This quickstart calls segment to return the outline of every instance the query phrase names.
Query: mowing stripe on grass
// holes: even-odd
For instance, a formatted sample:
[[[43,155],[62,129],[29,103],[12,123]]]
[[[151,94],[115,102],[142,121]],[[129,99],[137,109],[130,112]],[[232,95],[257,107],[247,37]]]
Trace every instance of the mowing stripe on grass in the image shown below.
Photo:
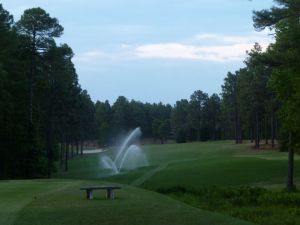
[[[130,185],[135,186],[139,186],[143,184],[143,183],[149,179],[155,174],[165,169],[171,164],[181,163],[190,161],[194,161],[198,159],[184,159],[182,160],[174,160],[164,163],[160,164],[157,168],[154,169],[149,171],[143,175],[132,182],[131,181]]]
[[[165,169],[170,164],[168,163],[163,163],[161,164],[156,168],[147,172],[148,173],[142,174],[144,175],[140,177],[132,182],[130,185],[135,186],[139,186],[149,179],[150,178],[156,173],[160,171]]]
[[[17,181],[1,181],[0,184],[0,225],[9,225],[13,224],[17,215],[25,206],[29,204],[36,199],[42,196],[56,192],[58,192],[75,185],[77,182],[61,182],[41,180],[37,181],[30,181],[21,180]]]

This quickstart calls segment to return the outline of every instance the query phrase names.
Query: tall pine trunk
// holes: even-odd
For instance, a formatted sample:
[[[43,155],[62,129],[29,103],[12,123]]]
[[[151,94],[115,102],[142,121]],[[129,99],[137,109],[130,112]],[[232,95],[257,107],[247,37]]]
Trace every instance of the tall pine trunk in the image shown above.
[[[64,152],[65,144],[62,140],[60,146],[60,166],[61,170],[63,168],[64,156]]]
[[[53,131],[51,121],[48,125],[47,130],[47,160],[48,158],[47,167],[47,175],[49,179],[51,176],[53,160],[53,147],[54,143],[53,136]]]
[[[294,151],[292,145],[292,134],[290,131],[289,135],[289,139],[288,150],[289,150],[288,157],[288,178],[287,189],[291,191],[292,190],[294,189],[294,183],[293,179],[294,173]]]
[[[268,145],[268,117],[266,114],[265,119],[265,144]]]
[[[65,152],[65,171],[68,171],[68,165],[69,151],[69,144],[67,139],[66,138]]]
[[[275,133],[276,126],[275,113],[275,109],[272,109],[272,113],[271,118],[272,116],[271,121],[271,143],[273,150],[275,147],[275,137],[276,133],[275,135],[276,131]]]
[[[33,121],[33,107],[34,89],[34,83],[36,68],[36,33],[34,30],[33,35],[33,40],[31,50],[32,57],[31,60],[30,65],[29,80],[28,78],[29,86],[29,120],[32,125]]]
[[[71,143],[71,158],[75,157],[74,156],[74,142],[72,138]]]
[[[235,115],[235,143],[238,144],[239,143],[238,132],[239,134],[238,127],[238,114],[236,110]]]
[[[254,130],[253,125],[251,125],[250,132],[250,142],[253,143],[254,141]]]
[[[260,129],[259,118],[258,113],[257,111],[255,116],[256,124],[256,135],[255,144],[255,148],[258,149],[260,148]]]
[[[78,157],[79,153],[79,145],[77,137],[76,139],[76,154]]]

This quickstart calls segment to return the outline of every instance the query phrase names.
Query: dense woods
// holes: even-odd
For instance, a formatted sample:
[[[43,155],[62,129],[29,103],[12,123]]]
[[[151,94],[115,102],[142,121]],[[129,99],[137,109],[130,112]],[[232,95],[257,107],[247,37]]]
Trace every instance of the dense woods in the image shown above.
[[[289,187],[293,186],[293,154],[300,149],[300,76],[299,54],[300,25],[299,21],[300,9],[299,2],[294,0],[289,1],[277,0],[275,8],[254,12],[254,27],[259,30],[270,27],[275,33],[275,43],[270,45],[265,52],[257,42],[247,54],[244,67],[227,74],[222,85],[222,93],[209,95],[198,89],[187,99],[178,100],[174,105],[159,103],[144,103],[121,96],[112,105],[107,101],[93,103],[86,90],[81,89],[72,59],[73,55],[72,49],[66,44],[57,45],[55,39],[62,35],[63,29],[56,18],[52,17],[40,8],[27,9],[19,21],[14,22],[13,17],[0,4],[0,147],[1,151],[0,166],[0,178],[37,177],[50,176],[55,169],[53,161],[60,161],[59,165],[64,169],[68,170],[68,159],[74,155],[82,153],[82,142],[88,140],[97,140],[100,147],[114,144],[129,131],[137,127],[141,127],[144,138],[151,138],[163,144],[171,138],[178,143],[213,140],[234,139],[237,144],[249,139],[257,150],[263,147],[274,148],[278,145],[283,152],[289,150],[290,164],[289,175],[290,173]]]
[[[35,8],[26,10],[19,21],[14,23],[12,16],[0,4],[0,124],[0,147],[1,151],[0,164],[0,178],[37,177],[51,176],[54,169],[54,161],[58,159],[58,150],[65,151],[69,148],[61,148],[72,144],[78,144],[86,138],[92,138],[95,129],[94,116],[94,105],[86,91],[80,88],[75,68],[71,60],[73,56],[72,50],[67,44],[57,45],[54,39],[62,35],[63,29],[57,19],[53,18],[41,8]]]

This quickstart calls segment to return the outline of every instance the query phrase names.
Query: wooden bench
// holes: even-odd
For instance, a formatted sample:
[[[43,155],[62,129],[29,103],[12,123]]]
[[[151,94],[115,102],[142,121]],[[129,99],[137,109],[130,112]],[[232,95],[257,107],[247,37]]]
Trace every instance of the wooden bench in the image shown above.
[[[84,190],[86,191],[86,195],[87,199],[91,200],[92,198],[93,200],[93,190],[100,190],[98,189],[106,190],[106,198],[109,199],[114,199],[115,197],[115,195],[114,190],[117,189],[121,189],[121,187],[119,186],[91,186],[87,187],[81,187],[80,190]]]

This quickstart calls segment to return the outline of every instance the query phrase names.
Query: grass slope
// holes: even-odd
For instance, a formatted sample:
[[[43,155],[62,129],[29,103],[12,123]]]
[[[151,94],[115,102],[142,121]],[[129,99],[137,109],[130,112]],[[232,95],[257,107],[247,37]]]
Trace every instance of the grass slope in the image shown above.
[[[17,213],[21,210],[27,205],[32,202],[35,196],[42,196],[46,194],[50,194],[54,192],[70,186],[77,183],[72,181],[59,182],[51,181],[52,182],[46,181],[33,181],[21,180],[19,181],[0,181],[0,225],[10,225],[14,223]]]
[[[0,225],[71,225],[88,225],[92,224],[111,225],[119,224],[124,225],[154,225],[198,224],[225,225],[246,225],[250,223],[191,207],[183,203],[174,200],[163,195],[148,191],[127,186],[117,192],[117,199],[113,201],[105,199],[104,192],[100,191],[95,192],[95,199],[91,201],[85,199],[85,193],[79,190],[79,186],[92,184],[95,185],[104,183],[98,181],[62,180],[43,180],[39,181],[12,181],[0,182],[0,213]]]
[[[300,225],[300,212],[298,208],[300,203],[300,192],[293,194],[282,192],[286,184],[288,160],[287,153],[272,151],[259,151],[251,149],[251,144],[237,145],[227,141],[216,142],[196,143],[142,146],[149,160],[149,166],[113,176],[103,177],[106,172],[99,165],[99,158],[105,154],[115,154],[112,150],[104,153],[86,156],[70,161],[70,173],[57,173],[57,177],[70,178],[80,178],[99,179],[111,182],[118,182],[161,192],[188,204],[199,208],[222,213],[264,225]],[[299,186],[300,176],[300,157],[295,156],[295,181]],[[256,186],[268,188],[256,193]]]
[[[158,188],[175,186],[179,184],[191,188],[198,188],[207,185],[221,185],[225,186],[240,185],[285,185],[287,174],[287,153],[282,153],[271,151],[258,152],[250,149],[250,144],[237,145],[227,141],[222,141],[218,142],[194,143],[182,144],[156,145],[142,146],[149,160],[149,166],[117,175],[108,177],[103,177],[107,171],[100,170],[99,159],[103,154],[114,154],[108,150],[108,152],[80,157],[70,161],[70,170],[66,173],[59,173],[55,176],[59,178],[92,179],[99,179],[139,186],[149,189],[154,190]],[[296,182],[300,180],[300,162],[299,157],[295,157],[295,176]]]

